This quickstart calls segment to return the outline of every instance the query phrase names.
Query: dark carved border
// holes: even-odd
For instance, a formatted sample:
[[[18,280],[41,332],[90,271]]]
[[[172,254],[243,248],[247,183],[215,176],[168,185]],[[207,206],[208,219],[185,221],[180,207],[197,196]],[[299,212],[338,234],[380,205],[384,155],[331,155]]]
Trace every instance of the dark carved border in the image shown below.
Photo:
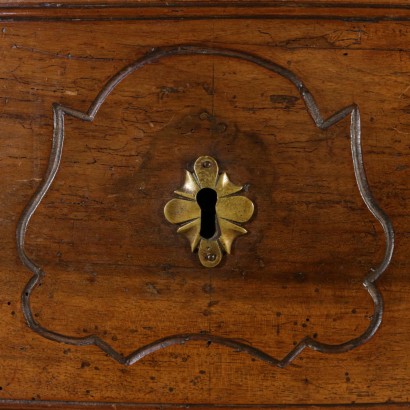
[[[54,118],[54,130],[52,148],[49,160],[49,164],[45,177],[23,212],[17,227],[17,249],[22,262],[33,274],[22,293],[22,307],[26,321],[29,327],[44,337],[55,341],[78,346],[95,345],[121,364],[131,365],[150,354],[171,345],[184,343],[195,340],[201,340],[219,344],[244,352],[278,367],[284,367],[291,363],[306,347],[324,353],[339,353],[348,351],[368,341],[374,334],[381,324],[383,311],[383,302],[381,294],[375,283],[390,264],[394,246],[394,231],[390,220],[373,198],[366,178],[361,149],[360,108],[354,104],[348,106],[335,113],[327,119],[323,119],[313,97],[301,80],[293,73],[285,68],[270,61],[241,51],[192,46],[176,46],[168,48],[153,49],[151,52],[127,66],[110,79],[85,113],[57,104],[53,104]],[[72,337],[54,332],[45,328],[36,321],[31,310],[30,297],[33,290],[46,274],[25,252],[25,236],[30,219],[50,187],[58,171],[63,150],[64,130],[64,116],[68,115],[86,121],[93,121],[100,107],[108,96],[121,81],[135,71],[162,58],[182,55],[206,55],[219,56],[244,60],[280,75],[290,81],[299,92],[311,117],[318,128],[324,130],[350,115],[351,123],[350,128],[351,150],[356,182],[363,200],[370,211],[383,227],[386,241],[384,259],[364,278],[363,285],[373,299],[374,311],[370,324],[363,334],[341,344],[331,345],[322,343],[309,337],[303,338],[283,359],[277,359],[259,349],[233,339],[209,334],[195,333],[171,335],[155,341],[137,349],[127,356],[123,356],[98,336]]]

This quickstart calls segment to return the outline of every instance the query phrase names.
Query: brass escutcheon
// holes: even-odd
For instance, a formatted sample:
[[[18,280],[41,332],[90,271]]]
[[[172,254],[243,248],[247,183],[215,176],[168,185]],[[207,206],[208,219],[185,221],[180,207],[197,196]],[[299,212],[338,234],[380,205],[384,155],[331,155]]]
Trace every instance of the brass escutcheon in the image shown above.
[[[243,190],[243,186],[239,186],[232,183],[225,172],[220,175],[217,161],[209,156],[201,156],[195,161],[194,172],[185,171],[185,181],[183,187],[173,192],[179,197],[170,200],[165,206],[164,211],[166,219],[171,223],[180,225],[177,232],[185,235],[189,240],[192,252],[198,250],[199,260],[204,267],[216,267],[221,261],[224,252],[230,255],[233,241],[239,236],[248,232],[240,225],[246,222],[253,216],[254,206],[251,200],[239,194]]]

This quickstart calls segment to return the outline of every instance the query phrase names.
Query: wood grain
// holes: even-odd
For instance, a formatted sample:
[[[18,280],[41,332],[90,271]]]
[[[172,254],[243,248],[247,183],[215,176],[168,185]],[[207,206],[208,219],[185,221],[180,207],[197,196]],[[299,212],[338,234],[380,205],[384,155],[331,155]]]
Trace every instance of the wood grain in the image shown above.
[[[292,19],[358,21],[378,22],[383,21],[410,21],[410,9],[408,5],[365,4],[353,6],[348,3],[304,3],[299,4],[284,2],[255,2],[247,3],[243,2],[215,3],[208,2],[198,3],[181,2],[177,3],[164,3],[160,4],[147,2],[127,3],[107,3],[93,6],[92,3],[48,3],[40,5],[22,4],[7,4],[0,7],[0,21],[97,21],[164,20],[192,20],[219,19],[270,19],[287,20]]]
[[[407,403],[410,377],[408,308],[409,190],[409,53],[410,25],[402,22],[365,22],[255,19],[245,20],[106,22],[81,22],[3,22],[0,72],[2,171],[0,198],[3,209],[1,225],[0,354],[0,407],[10,408],[13,400],[39,401],[38,408],[65,406],[61,402],[129,403],[241,405],[310,405]],[[288,369],[280,370],[229,349],[197,342],[161,350],[131,367],[121,366],[94,347],[73,347],[46,341],[26,327],[20,308],[20,293],[31,274],[20,265],[15,249],[14,234],[18,217],[45,172],[52,133],[51,103],[56,102],[85,111],[109,77],[153,47],[186,43],[235,48],[265,57],[293,70],[305,81],[326,116],[355,101],[362,108],[364,161],[374,195],[392,219],[398,236],[393,264],[379,282],[387,305],[382,327],[370,344],[338,357],[307,351]],[[326,342],[339,343],[361,333],[368,323],[373,307],[361,284],[362,277],[381,259],[384,245],[381,229],[363,205],[355,185],[349,148],[349,124],[346,120],[324,132],[315,128],[295,90],[284,79],[245,62],[200,56],[165,59],[133,74],[116,88],[91,124],[67,118],[65,147],[60,173],[33,219],[28,232],[29,253],[46,271],[45,283],[33,294],[33,309],[38,320],[49,328],[75,336],[96,333],[125,354],[140,345],[175,332],[203,331],[245,340],[281,358],[305,334]],[[249,234],[235,244],[233,254],[212,272],[201,267],[187,244],[163,218],[162,208],[182,182],[183,170],[201,154],[213,155],[235,183],[250,183],[249,194],[258,210],[248,225]],[[17,408],[28,404],[15,401]]]
[[[0,7],[4,8],[23,7],[54,8],[65,7],[77,7],[75,6],[86,7],[95,6],[99,8],[102,6],[112,6],[116,7],[134,5],[168,6],[173,5],[186,5],[190,6],[199,4],[210,5],[220,4],[221,5],[232,5],[240,7],[244,6],[249,7],[269,4],[278,7],[286,6],[311,8],[315,6],[326,7],[344,7],[352,9],[357,8],[388,8],[393,9],[397,7],[408,8],[408,3],[403,0],[369,0],[299,0],[225,0],[218,2],[214,0],[203,0],[199,1],[185,0],[176,0],[171,2],[167,2],[163,0],[145,0],[141,1],[131,0],[73,0],[66,0],[43,2],[36,0],[17,0],[13,1],[5,0],[1,0]]]

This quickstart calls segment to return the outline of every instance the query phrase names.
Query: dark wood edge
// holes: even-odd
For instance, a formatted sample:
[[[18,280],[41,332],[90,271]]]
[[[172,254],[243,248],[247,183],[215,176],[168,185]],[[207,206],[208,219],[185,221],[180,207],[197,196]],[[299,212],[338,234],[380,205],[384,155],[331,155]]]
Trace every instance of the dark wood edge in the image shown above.
[[[282,2],[258,3],[243,2],[239,3],[213,3],[198,2],[162,4],[154,3],[105,3],[97,4],[73,3],[61,4],[49,3],[28,5],[23,3],[6,3],[0,5],[0,21],[7,21],[100,21],[145,20],[192,20],[215,19],[324,19],[351,21],[410,21],[410,3],[402,5],[377,4],[371,3],[361,4],[302,2],[291,3]]]
[[[359,1],[353,2],[326,0],[240,0],[223,0],[219,1],[211,0],[201,0],[197,1],[189,0],[175,0],[171,1],[159,0],[146,0],[142,1],[134,0],[129,1],[107,0],[96,0],[92,1],[82,0],[76,0],[64,2],[54,0],[49,2],[39,1],[24,1],[20,2],[10,1],[1,2],[0,8],[39,8],[44,9],[85,8],[127,8],[134,7],[138,8],[145,7],[214,7],[260,8],[273,7],[281,8],[285,7],[304,8],[314,8],[318,7],[331,9],[336,8],[361,9],[410,9],[410,3],[406,1],[392,3],[388,1],[383,2],[373,1]]]
[[[320,404],[254,404],[232,405],[197,404],[143,403],[126,403],[104,402],[75,402],[53,401],[7,400],[0,400],[0,409],[17,410],[44,410],[48,409],[59,410],[82,410],[87,409],[110,410],[116,409],[117,410],[144,410],[142,409],[151,410],[157,409],[162,410],[191,409],[198,410],[204,410],[208,409],[215,410],[233,410],[256,409],[275,409],[280,408],[296,410],[303,409],[332,409],[345,410],[352,409],[356,410],[396,408],[408,407],[409,403],[390,402],[380,403],[364,403]]]

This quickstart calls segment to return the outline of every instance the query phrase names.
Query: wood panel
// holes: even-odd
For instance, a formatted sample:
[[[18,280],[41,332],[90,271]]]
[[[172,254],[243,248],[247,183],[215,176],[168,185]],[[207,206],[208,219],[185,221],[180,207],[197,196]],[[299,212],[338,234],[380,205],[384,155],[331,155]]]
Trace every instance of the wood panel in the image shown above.
[[[403,0],[375,0],[371,1],[367,0],[345,0],[341,1],[335,0],[316,0],[312,1],[300,0],[224,0],[220,2],[213,0],[203,0],[199,2],[190,0],[177,0],[172,2],[168,2],[155,0],[145,0],[141,2],[133,0],[129,1],[121,0],[106,0],[102,1],[96,0],[66,0],[43,2],[36,0],[17,0],[13,1],[5,0],[1,0],[0,7],[4,8],[33,6],[41,8],[72,7],[80,6],[84,7],[95,6],[99,8],[103,5],[114,6],[116,7],[143,4],[160,6],[185,5],[189,6],[203,4],[208,6],[218,4],[227,5],[244,6],[249,7],[269,4],[278,7],[286,6],[311,8],[315,6],[326,7],[334,7],[336,6],[347,7],[351,9],[358,8],[388,8],[393,9],[397,7],[408,8],[408,3]]]
[[[0,404],[7,408],[16,399],[39,402],[39,408],[64,402],[248,405],[310,405],[408,403],[409,361],[408,289],[409,205],[408,174],[409,136],[409,24],[401,22],[366,22],[256,19],[248,20],[113,22],[87,22],[2,22],[0,81],[2,168],[0,199],[3,206],[1,246],[0,329],[2,344],[0,352]],[[15,250],[14,235],[19,215],[45,172],[53,127],[51,104],[56,102],[85,111],[109,77],[153,47],[186,43],[232,48],[263,56],[291,69],[305,81],[326,116],[355,101],[362,109],[364,159],[375,198],[392,218],[398,237],[393,264],[380,281],[387,308],[382,327],[369,344],[338,357],[305,351],[290,368],[282,370],[218,345],[196,342],[164,349],[129,367],[118,364],[95,347],[74,347],[48,341],[26,328],[20,307],[20,293],[31,274],[21,266]],[[53,330],[76,336],[95,333],[125,354],[160,337],[179,332],[210,332],[247,341],[281,359],[305,334],[324,342],[339,343],[363,332],[372,314],[372,304],[360,281],[383,255],[383,232],[363,204],[354,182],[349,143],[349,124],[347,119],[326,131],[319,131],[312,123],[298,94],[286,80],[251,64],[217,57],[198,56],[166,58],[131,75],[115,89],[91,124],[67,118],[64,154],[58,177],[34,217],[28,232],[28,252],[46,271],[45,281],[33,295],[33,310],[38,321]],[[183,170],[201,154],[213,155],[236,183],[249,183],[249,195],[258,209],[248,226],[250,233],[235,244],[234,251],[219,268],[207,271],[189,251],[188,244],[163,217],[162,208],[182,182]]]
[[[148,2],[126,3],[107,3],[95,5],[88,3],[48,3],[40,5],[32,4],[10,4],[0,5],[0,21],[95,21],[166,20],[189,20],[220,19],[237,19],[256,20],[268,18],[282,20],[287,19],[326,20],[379,22],[380,21],[410,21],[410,10],[408,5],[369,4],[358,4],[354,7],[348,3],[303,3],[299,4],[285,2],[225,3],[220,2],[216,3],[195,3],[185,2],[161,4]]]

